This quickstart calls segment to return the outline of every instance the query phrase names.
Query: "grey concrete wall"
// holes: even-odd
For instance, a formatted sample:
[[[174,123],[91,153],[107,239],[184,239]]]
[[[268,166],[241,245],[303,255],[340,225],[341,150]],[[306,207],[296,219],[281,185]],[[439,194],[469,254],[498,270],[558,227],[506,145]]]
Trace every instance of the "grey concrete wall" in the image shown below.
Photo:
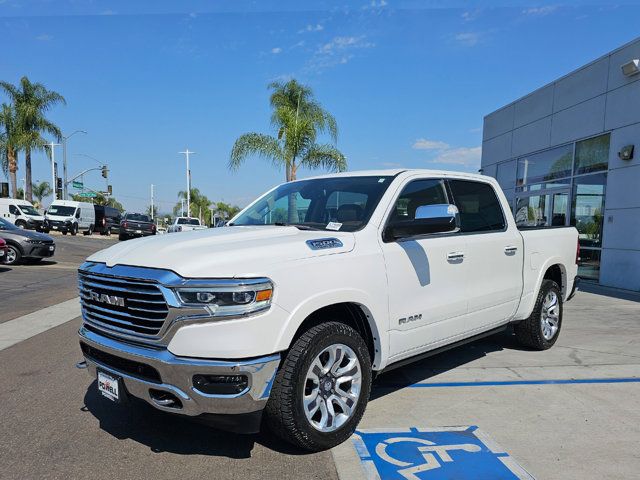
[[[623,63],[640,58],[640,37],[634,41],[488,115],[484,118],[482,164],[483,173],[497,177],[510,200],[514,198],[515,170],[512,165],[517,157],[611,131],[611,142],[606,197],[600,284],[640,291],[640,74],[630,77],[623,76],[620,68]],[[635,145],[635,155],[632,161],[621,161],[617,154],[622,147],[631,144]],[[509,179],[509,171],[513,171],[512,183]]]

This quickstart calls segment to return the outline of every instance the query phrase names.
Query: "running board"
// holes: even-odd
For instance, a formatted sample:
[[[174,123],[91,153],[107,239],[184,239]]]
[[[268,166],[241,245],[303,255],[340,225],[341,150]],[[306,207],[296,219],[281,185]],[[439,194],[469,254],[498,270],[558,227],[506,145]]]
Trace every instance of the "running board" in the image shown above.
[[[500,326],[473,336],[424,352],[411,357],[406,358],[390,364],[385,367],[382,371],[378,372],[379,374],[393,370],[414,362],[419,361],[446,351],[478,340],[504,331],[509,327],[509,323]]]

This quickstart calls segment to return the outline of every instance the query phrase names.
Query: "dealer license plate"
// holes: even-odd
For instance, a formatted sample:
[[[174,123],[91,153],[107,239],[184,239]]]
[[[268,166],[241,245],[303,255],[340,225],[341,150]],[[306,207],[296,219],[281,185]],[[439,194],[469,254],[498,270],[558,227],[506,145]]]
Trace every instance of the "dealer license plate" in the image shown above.
[[[102,395],[111,400],[116,402],[119,401],[119,383],[118,378],[112,376],[98,370],[98,389]]]
[[[140,230],[136,230],[135,232],[136,234],[140,234],[143,232]]]

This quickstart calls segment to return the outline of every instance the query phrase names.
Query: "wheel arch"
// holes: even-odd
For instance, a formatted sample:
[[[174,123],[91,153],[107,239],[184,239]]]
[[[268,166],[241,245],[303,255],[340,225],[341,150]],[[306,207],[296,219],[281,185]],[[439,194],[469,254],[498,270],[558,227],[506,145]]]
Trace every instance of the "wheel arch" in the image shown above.
[[[386,361],[387,341],[385,336],[386,329],[380,324],[383,314],[370,307],[371,304],[356,296],[347,296],[343,290],[338,298],[333,295],[326,297],[311,299],[292,313],[287,324],[281,332],[279,342],[282,350],[287,350],[305,331],[314,326],[329,321],[336,321],[347,324],[360,333],[368,347],[373,370],[381,369]]]

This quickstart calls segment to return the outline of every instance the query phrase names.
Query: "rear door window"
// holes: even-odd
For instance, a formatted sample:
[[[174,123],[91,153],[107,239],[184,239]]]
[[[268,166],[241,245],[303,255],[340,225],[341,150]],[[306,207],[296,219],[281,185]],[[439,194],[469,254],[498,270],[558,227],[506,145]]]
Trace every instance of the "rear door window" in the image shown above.
[[[500,231],[504,230],[506,225],[504,215],[498,198],[493,188],[490,184],[482,182],[463,180],[449,180],[449,183],[455,205],[458,207],[460,213],[461,227],[461,232],[483,232]]]

